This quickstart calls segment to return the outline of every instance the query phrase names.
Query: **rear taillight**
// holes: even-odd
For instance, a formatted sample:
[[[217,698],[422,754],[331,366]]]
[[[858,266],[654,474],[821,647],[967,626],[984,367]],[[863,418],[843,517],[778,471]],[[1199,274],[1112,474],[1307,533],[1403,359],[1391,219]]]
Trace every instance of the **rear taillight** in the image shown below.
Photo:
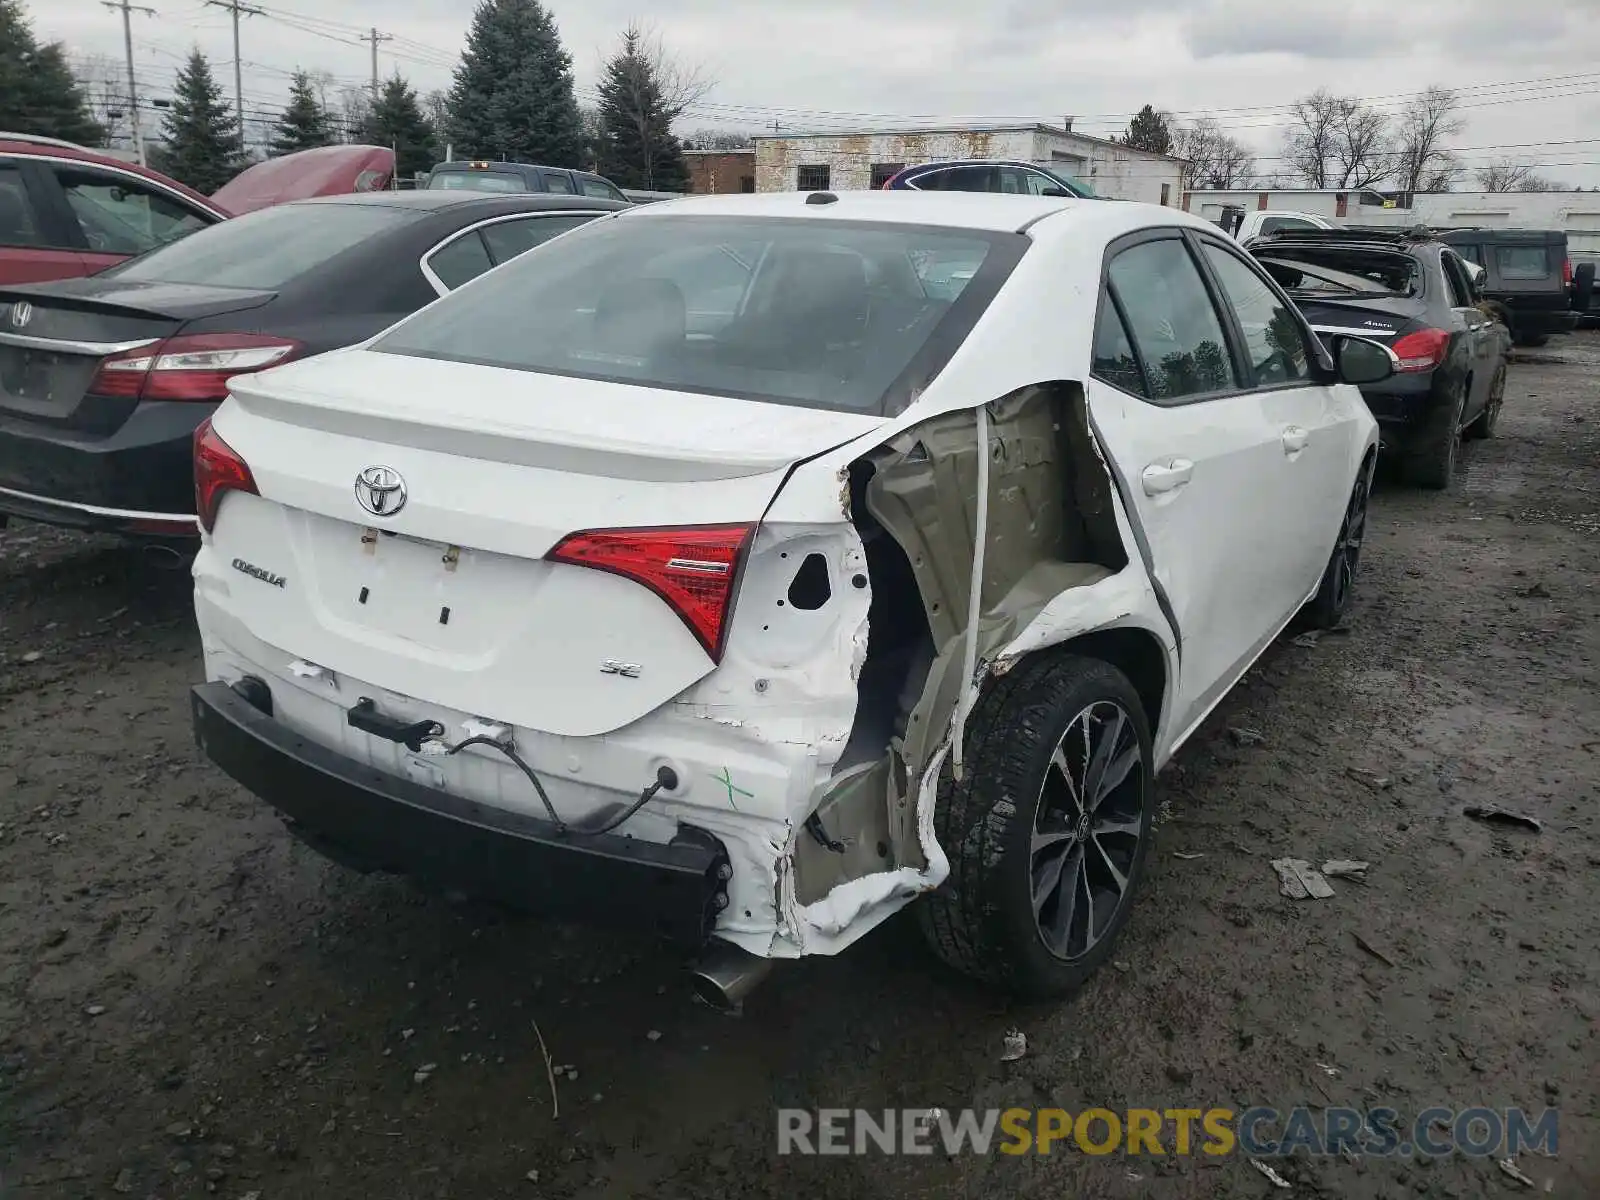
[[[653,590],[678,614],[715,662],[721,660],[739,569],[755,528],[751,524],[729,524],[704,526],[639,528],[583,531],[569,535],[548,553],[549,560],[603,570],[631,579]]]
[[[194,436],[194,463],[196,511],[200,525],[208,534],[214,527],[218,509],[225,492],[237,491],[259,496],[258,488],[248,465],[214,430],[208,417],[196,430]]]
[[[1391,349],[1398,361],[1395,369],[1399,372],[1419,372],[1432,370],[1439,366],[1447,356],[1451,334],[1442,329],[1425,329],[1407,334],[1399,338],[1392,344]]]
[[[156,345],[124,352],[104,359],[88,389],[92,394],[145,400],[220,401],[226,397],[228,379],[235,375],[261,370],[290,359],[303,348],[299,341],[270,335],[222,333],[173,336]]]
[[[1574,276],[1573,266],[1570,258],[1563,259],[1563,281],[1564,285],[1569,287],[1572,285]]]

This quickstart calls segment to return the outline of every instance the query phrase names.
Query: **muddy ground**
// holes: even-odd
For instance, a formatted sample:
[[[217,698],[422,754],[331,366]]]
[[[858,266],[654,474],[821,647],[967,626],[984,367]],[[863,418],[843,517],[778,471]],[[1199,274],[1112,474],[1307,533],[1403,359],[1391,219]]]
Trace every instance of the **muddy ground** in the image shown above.
[[[1299,1160],[1280,1166],[1294,1188],[1281,1192],[1240,1157],[1131,1159],[1058,1151],[1047,1158],[778,1158],[773,1107],[1178,1107],[1390,1104],[1408,1115],[1434,1104],[1561,1108],[1559,1155],[1518,1160],[1540,1195],[1600,1197],[1600,679],[1600,335],[1581,335],[1516,363],[1499,438],[1470,448],[1460,485],[1446,496],[1380,485],[1352,632],[1311,646],[1277,644],[1162,778],[1169,809],[1145,891],[1113,966],[1060,1006],[1013,1006],[940,971],[901,918],[845,957],[780,970],[735,1021],[691,1003],[678,963],[650,942],[499,916],[327,865],[288,838],[271,815],[196,757],[183,694],[201,670],[183,575],[115,544],[18,524],[0,532],[0,1197],[295,1197],[901,1197],[1481,1197],[1524,1190],[1489,1161]],[[1296,902],[1280,896],[1270,859],[1370,859],[1369,883],[1337,882],[1333,899]],[[1462,815],[1472,804],[1505,806],[1540,818],[1542,833],[1492,828]],[[534,1021],[563,1075],[556,1118]],[[1005,1031],[1026,1032],[1027,1056],[999,1062]]]

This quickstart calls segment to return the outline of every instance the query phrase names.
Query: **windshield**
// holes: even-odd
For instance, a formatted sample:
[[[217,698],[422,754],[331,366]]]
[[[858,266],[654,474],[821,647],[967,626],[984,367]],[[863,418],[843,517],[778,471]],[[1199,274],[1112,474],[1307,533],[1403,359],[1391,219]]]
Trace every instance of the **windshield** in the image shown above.
[[[418,213],[374,204],[309,203],[277,206],[223,221],[103,273],[131,281],[200,284],[246,289],[274,289],[382,231],[415,219]]]
[[[437,171],[429,178],[428,190],[467,190],[502,193],[524,192],[528,189],[522,177],[518,174],[503,171],[469,170]]]
[[[631,216],[596,221],[530,252],[399,325],[372,348],[385,352],[813,407],[875,413],[896,411],[935,376],[968,333],[1028,244],[1022,235],[912,226],[783,219]]]
[[[1421,290],[1421,275],[1417,261],[1409,255],[1347,247],[1288,248],[1273,246],[1270,255],[1257,253],[1260,263],[1285,290],[1298,294],[1385,296],[1417,296]]]

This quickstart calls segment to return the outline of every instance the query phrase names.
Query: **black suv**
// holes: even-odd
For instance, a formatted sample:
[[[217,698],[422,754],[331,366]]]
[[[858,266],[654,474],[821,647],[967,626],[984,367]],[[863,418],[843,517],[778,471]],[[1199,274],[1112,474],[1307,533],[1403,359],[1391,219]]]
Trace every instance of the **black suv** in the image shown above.
[[[1573,272],[1564,231],[1491,228],[1463,228],[1439,231],[1439,237],[1465,259],[1483,268],[1487,276],[1480,286],[1485,299],[1503,309],[1505,319],[1518,346],[1541,346],[1553,335],[1572,331],[1579,322],[1572,303]]]
[[[611,182],[600,175],[572,169],[519,163],[482,160],[461,160],[442,163],[433,168],[425,185],[428,190],[451,189],[500,193],[533,192],[580,195],[585,197],[628,203],[628,198]]]
[[[1394,375],[1361,391],[1380,427],[1383,449],[1398,460],[1408,481],[1428,488],[1447,488],[1453,477],[1460,437],[1492,437],[1503,399],[1510,337],[1504,325],[1486,313],[1472,267],[1429,231],[1349,228],[1329,230],[1288,230],[1251,239],[1246,245],[1271,276],[1285,288],[1324,343],[1339,335],[1357,335],[1386,344],[1394,357]]]

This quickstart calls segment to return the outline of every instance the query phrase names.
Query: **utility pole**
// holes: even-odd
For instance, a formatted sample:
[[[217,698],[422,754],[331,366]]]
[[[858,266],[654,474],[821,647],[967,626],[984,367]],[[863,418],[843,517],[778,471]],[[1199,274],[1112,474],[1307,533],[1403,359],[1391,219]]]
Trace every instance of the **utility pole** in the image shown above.
[[[131,11],[139,11],[151,16],[157,16],[156,9],[131,4],[128,0],[101,0],[104,6],[114,10],[120,9],[123,19],[132,131],[137,161],[141,167],[147,166],[147,162],[140,121],[131,32]]]
[[[245,131],[242,100],[242,76],[240,46],[239,21],[241,15],[260,15],[262,10],[237,0],[202,0],[203,4],[229,10],[232,16],[235,84],[236,116],[240,153],[245,153]]]
[[[375,26],[361,40],[371,42],[371,88],[373,101],[375,105],[379,96],[379,81],[378,48],[380,42],[392,40],[392,35],[382,33]]]

